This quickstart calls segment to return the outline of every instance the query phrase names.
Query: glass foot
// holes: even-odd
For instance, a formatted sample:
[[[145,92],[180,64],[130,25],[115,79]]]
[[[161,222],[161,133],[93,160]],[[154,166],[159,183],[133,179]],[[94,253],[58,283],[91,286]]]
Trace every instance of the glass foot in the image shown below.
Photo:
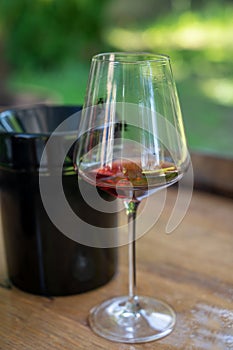
[[[90,310],[89,321],[90,325],[94,332],[107,339],[118,342],[133,343],[141,343],[159,339],[169,334],[174,328],[176,317],[174,312],[170,306],[158,300],[148,297],[135,297],[131,299],[127,296],[123,296],[108,300]]]

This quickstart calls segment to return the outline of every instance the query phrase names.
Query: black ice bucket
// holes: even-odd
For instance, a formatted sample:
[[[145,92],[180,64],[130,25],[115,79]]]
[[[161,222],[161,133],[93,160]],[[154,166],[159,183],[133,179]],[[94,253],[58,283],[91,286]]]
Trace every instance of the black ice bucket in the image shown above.
[[[48,296],[59,296],[84,292],[100,286],[108,282],[114,275],[117,265],[117,248],[96,248],[78,243],[64,235],[51,221],[43,205],[39,185],[39,169],[42,152],[50,135],[58,125],[71,115],[81,110],[81,107],[61,106],[48,106],[40,105],[30,108],[6,110],[0,113],[0,179],[2,224],[9,278],[13,285],[25,291],[36,294]],[[63,189],[66,197],[72,209],[79,217],[95,226],[117,227],[117,217],[115,213],[103,213],[96,210],[87,204],[80,193],[77,178],[72,166],[72,154],[68,154],[63,165],[62,176]],[[71,131],[74,132],[74,127],[78,128],[79,119],[75,125],[71,125]],[[46,164],[44,168],[46,176],[56,176],[46,173]],[[106,200],[110,199],[107,194],[103,194]],[[53,198],[56,200],[56,193]]]

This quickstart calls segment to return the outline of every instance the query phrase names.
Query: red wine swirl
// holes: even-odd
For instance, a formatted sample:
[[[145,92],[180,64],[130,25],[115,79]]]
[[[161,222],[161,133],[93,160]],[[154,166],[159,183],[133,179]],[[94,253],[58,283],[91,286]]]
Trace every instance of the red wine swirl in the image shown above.
[[[79,170],[80,175],[88,182],[106,191],[116,197],[123,198],[131,198],[134,193],[134,197],[140,199],[162,188],[170,185],[179,180],[181,176],[176,166],[170,162],[163,162],[156,166],[149,165],[148,169],[143,169],[138,160],[115,160],[109,165],[97,168],[93,167],[86,168],[85,170]]]

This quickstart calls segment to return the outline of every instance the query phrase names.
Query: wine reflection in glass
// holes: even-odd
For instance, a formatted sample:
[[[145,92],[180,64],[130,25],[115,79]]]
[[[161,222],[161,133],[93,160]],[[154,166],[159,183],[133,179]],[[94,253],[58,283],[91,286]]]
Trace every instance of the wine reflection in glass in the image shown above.
[[[175,326],[175,313],[169,305],[152,297],[140,296],[136,294],[136,258],[135,254],[136,234],[136,217],[138,207],[142,199],[178,181],[182,177],[188,166],[188,154],[179,103],[171,69],[169,56],[146,53],[130,53],[106,53],[93,56],[85,101],[81,120],[79,136],[75,145],[74,158],[75,169],[82,178],[89,183],[123,200],[128,218],[129,274],[129,292],[127,296],[120,296],[106,301],[91,310],[89,318],[90,325],[93,331],[105,338],[115,341],[130,343],[137,343],[151,341],[168,335]]]

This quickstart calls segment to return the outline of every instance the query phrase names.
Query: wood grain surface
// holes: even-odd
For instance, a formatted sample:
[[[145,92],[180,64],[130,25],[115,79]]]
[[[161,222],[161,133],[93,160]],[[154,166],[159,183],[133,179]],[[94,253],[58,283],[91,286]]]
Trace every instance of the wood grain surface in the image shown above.
[[[15,288],[9,289],[0,288],[0,350],[70,350],[84,349],[93,350],[130,350],[145,349],[172,350],[177,349],[191,350],[195,349],[212,350],[224,350],[233,349],[233,207],[233,203],[231,199],[202,192],[194,192],[189,210],[183,221],[173,233],[169,235],[165,234],[165,227],[176,197],[176,189],[170,189],[168,193],[165,207],[159,219],[149,232],[137,240],[137,258],[138,294],[154,296],[167,302],[175,309],[177,316],[177,321],[175,329],[170,335],[160,340],[144,344],[126,344],[110,342],[95,335],[88,326],[87,317],[89,309],[98,303],[113,296],[127,294],[127,247],[121,247],[119,251],[120,259],[118,272],[112,281],[103,287],[87,293],[66,297],[59,297],[52,299],[27,294]],[[151,209],[152,216],[157,204],[157,195],[153,196],[154,205]]]

